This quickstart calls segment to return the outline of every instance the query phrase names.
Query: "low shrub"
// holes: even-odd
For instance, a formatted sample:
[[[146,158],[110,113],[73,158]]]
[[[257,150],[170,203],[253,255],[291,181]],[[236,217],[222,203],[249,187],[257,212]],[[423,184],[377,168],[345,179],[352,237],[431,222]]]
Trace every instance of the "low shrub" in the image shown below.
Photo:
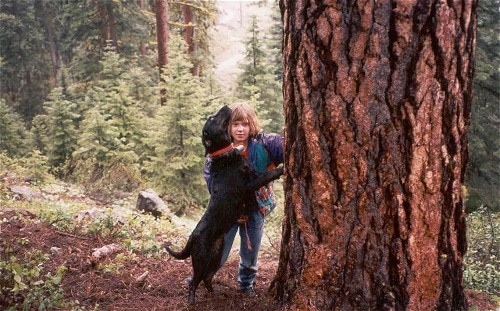
[[[475,290],[492,294],[496,294],[500,293],[500,213],[493,213],[484,206],[482,206],[467,216],[467,236],[468,250],[464,259],[464,281],[466,287]]]

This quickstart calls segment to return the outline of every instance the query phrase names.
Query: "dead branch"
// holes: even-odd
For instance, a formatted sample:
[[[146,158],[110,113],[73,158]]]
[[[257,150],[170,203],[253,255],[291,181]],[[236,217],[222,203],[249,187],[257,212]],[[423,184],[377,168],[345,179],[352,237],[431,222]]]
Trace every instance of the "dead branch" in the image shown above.
[[[145,281],[149,274],[149,271],[146,271],[138,277],[136,278],[135,283],[136,286],[140,287],[144,285]]]
[[[112,244],[106,245],[100,248],[94,249],[90,260],[93,265],[103,258],[117,252],[121,251],[123,249],[117,244]]]

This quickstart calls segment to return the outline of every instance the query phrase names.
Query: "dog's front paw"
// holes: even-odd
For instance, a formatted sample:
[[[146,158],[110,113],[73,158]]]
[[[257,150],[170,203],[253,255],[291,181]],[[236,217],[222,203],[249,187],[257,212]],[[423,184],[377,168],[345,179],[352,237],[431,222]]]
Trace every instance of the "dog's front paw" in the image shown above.
[[[284,168],[285,167],[281,166],[279,167],[274,170],[276,173],[278,177],[284,174]]]

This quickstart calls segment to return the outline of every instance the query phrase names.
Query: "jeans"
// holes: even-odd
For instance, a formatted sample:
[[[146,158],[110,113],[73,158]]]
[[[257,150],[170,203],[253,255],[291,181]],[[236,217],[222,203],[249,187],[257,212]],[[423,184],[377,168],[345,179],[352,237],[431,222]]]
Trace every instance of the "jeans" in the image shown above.
[[[239,230],[241,240],[240,247],[240,260],[238,272],[238,284],[241,289],[246,289],[252,287],[258,270],[258,254],[261,244],[263,234],[264,218],[262,214],[256,210],[250,214],[246,224],[235,223],[226,234],[224,238],[224,246],[220,266],[221,267],[226,261],[233,244],[236,233]]]

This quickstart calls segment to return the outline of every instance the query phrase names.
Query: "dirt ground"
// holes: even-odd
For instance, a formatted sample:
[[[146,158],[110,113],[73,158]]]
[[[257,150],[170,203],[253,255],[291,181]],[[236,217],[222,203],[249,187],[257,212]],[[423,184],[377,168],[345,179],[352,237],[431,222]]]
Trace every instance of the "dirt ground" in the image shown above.
[[[54,275],[57,268],[63,265],[68,269],[62,280],[62,286],[64,290],[64,298],[68,301],[77,301],[86,310],[187,310],[187,285],[186,278],[190,275],[191,269],[190,261],[174,260],[166,254],[160,258],[152,258],[139,253],[131,254],[122,251],[105,258],[93,266],[89,259],[93,249],[115,242],[110,240],[98,240],[57,231],[46,223],[33,221],[35,216],[27,212],[21,212],[28,220],[18,217],[11,217],[20,211],[0,209],[0,218],[4,220],[0,228],[0,260],[6,260],[4,250],[8,247],[19,259],[27,252],[32,252],[36,249],[44,253],[53,253],[44,265],[44,273],[50,272]],[[237,254],[233,253],[227,263],[214,278],[214,292],[210,293],[201,285],[197,292],[197,301],[195,307],[189,310],[241,310],[264,311],[280,310],[280,305],[269,296],[268,289],[276,271],[278,259],[265,249],[261,251],[260,268],[256,284],[257,297],[250,298],[238,293],[236,285]],[[469,307],[476,307],[476,310],[495,310],[495,305],[490,301],[488,296],[477,292],[468,291]],[[3,291],[0,296],[0,310],[13,304],[13,299],[24,299]],[[136,279],[146,271],[150,273],[143,284],[137,284]],[[114,263],[116,268],[109,271],[101,267]],[[118,260],[116,256],[120,254],[133,260]],[[22,238],[29,243],[18,243]]]
[[[5,220],[0,228],[0,260],[6,260],[4,251],[8,246],[16,257],[21,258],[27,252],[32,252],[36,249],[42,252],[53,254],[44,265],[44,274],[50,271],[54,276],[57,267],[64,265],[68,269],[62,280],[65,300],[76,301],[87,310],[134,310],[187,310],[187,286],[186,279],[191,274],[191,262],[173,259],[165,253],[161,258],[153,258],[140,254],[128,254],[124,252],[116,253],[92,265],[89,259],[94,249],[116,242],[109,240],[95,240],[58,231],[46,224],[39,222],[24,221],[17,217],[12,217],[17,212],[0,210],[0,218]],[[277,268],[277,258],[263,250],[260,255],[261,263],[256,285],[257,297],[250,298],[237,292],[236,275],[238,259],[236,254],[231,254],[229,260],[214,278],[214,291],[211,295],[201,284],[197,291],[197,302],[194,310],[278,310],[279,306],[270,298],[267,291]],[[13,297],[11,293],[1,292],[0,297],[0,310],[13,304],[13,299],[24,299],[20,297]],[[99,268],[118,261],[115,257],[120,253],[135,259],[131,260],[119,260],[120,267],[110,272]],[[143,285],[136,284],[136,279],[146,271],[150,272]],[[29,217],[35,217],[27,212],[22,212]],[[22,238],[29,243],[19,243]]]

